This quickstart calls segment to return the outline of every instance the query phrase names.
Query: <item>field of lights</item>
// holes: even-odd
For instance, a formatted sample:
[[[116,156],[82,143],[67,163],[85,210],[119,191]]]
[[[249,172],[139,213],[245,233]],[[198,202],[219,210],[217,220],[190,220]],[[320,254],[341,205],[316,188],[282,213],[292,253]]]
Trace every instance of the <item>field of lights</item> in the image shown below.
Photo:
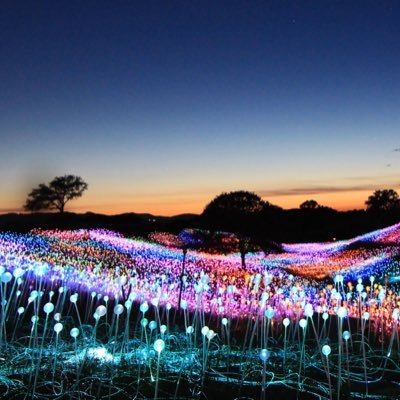
[[[117,233],[103,230],[54,231],[35,230],[28,234],[0,233],[0,398],[5,399],[180,399],[187,398],[272,399],[279,395],[283,399],[392,399],[400,397],[400,348],[398,323],[400,315],[400,223],[350,240],[327,243],[292,244],[283,245],[284,252],[277,254],[252,253],[246,256],[246,269],[242,269],[240,255],[215,255],[169,248],[150,242],[126,238]]]

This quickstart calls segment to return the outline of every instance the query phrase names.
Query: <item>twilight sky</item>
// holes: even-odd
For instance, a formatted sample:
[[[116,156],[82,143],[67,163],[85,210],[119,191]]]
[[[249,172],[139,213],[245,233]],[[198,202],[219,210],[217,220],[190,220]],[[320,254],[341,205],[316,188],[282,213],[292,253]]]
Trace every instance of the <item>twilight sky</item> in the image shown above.
[[[391,188],[400,191],[400,1],[327,1],[322,0],[292,1],[205,1],[151,1],[53,0],[33,1],[1,0],[0,5],[0,83],[0,213],[20,210],[28,192],[40,183],[47,183],[55,176],[72,173],[82,176],[90,185],[82,198],[69,203],[66,210],[78,212],[92,211],[110,214],[130,211],[169,215],[188,212],[200,212],[213,197],[221,192],[241,189],[254,191],[273,204],[292,209],[308,198],[338,209],[362,208],[367,197],[376,189]]]

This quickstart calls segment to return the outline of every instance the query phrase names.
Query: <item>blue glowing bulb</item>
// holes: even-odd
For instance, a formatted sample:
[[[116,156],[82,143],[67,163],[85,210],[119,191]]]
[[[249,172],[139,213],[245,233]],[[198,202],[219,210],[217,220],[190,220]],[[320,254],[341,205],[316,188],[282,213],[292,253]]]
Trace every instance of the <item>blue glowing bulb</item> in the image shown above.
[[[156,321],[150,321],[149,326],[149,328],[152,332],[155,328],[156,330],[157,325]]]
[[[262,349],[259,354],[259,356],[262,362],[266,362],[268,359],[270,355],[269,351],[266,349]]]

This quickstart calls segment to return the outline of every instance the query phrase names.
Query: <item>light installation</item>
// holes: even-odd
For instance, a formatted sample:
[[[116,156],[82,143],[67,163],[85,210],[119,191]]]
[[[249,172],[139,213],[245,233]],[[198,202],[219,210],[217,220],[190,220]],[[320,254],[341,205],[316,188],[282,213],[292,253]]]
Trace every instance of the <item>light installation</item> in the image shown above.
[[[398,326],[400,299],[398,283],[400,279],[400,224],[349,240],[330,243],[297,244],[283,245],[284,253],[267,255],[259,253],[249,254],[246,270],[242,270],[240,255],[212,255],[191,251],[186,254],[182,298],[178,305],[178,298],[183,252],[142,240],[130,239],[106,230],[50,231],[35,230],[28,234],[0,233],[0,390],[3,398],[16,398],[24,392],[29,397],[58,398],[65,395],[74,398],[153,398],[212,395],[217,384],[234,398],[247,395],[265,398],[282,388],[302,398],[385,397],[390,390],[393,395],[400,395],[396,380],[400,379]]]

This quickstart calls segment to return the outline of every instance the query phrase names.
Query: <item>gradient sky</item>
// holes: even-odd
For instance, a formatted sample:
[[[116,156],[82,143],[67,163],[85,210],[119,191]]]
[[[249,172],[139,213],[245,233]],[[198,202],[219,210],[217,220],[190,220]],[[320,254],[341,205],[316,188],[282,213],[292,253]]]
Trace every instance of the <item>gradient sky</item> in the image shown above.
[[[81,1],[33,1],[1,0],[0,5],[0,83],[0,212],[19,211],[30,189],[57,176],[71,173],[82,176],[89,184],[89,189],[81,199],[69,203],[67,210],[79,212],[91,211],[109,214],[132,211],[167,215],[201,211],[214,196],[222,192],[240,189],[254,191],[270,202],[286,208],[297,207],[303,201],[312,198],[325,205],[340,209],[363,208],[365,199],[376,189],[389,188],[400,190],[400,1],[307,1],[186,1]]]

